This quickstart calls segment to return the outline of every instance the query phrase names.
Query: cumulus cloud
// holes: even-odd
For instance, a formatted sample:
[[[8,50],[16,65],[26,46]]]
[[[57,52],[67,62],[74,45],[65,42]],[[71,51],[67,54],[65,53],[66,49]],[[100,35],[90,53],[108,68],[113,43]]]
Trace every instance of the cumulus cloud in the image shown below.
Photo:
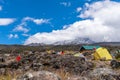
[[[62,30],[53,30],[52,32],[48,33],[36,33],[36,34],[29,37],[25,42],[25,44],[36,43],[40,43],[51,44],[58,41],[71,40],[72,40],[79,37],[84,38],[89,38],[94,41],[98,42],[102,42],[104,41],[108,42],[112,41],[116,42],[120,41],[120,37],[119,33],[120,29],[119,24],[120,26],[119,20],[120,22],[120,3],[118,2],[111,1],[107,0],[108,1],[100,1],[90,4],[86,3],[84,8],[82,10],[79,16],[81,18],[83,18],[83,20],[77,21],[72,24],[64,26]]]
[[[13,31],[18,32],[22,32],[26,33],[29,32],[30,29],[26,28],[27,24],[27,21],[31,21],[38,25],[44,24],[48,24],[49,23],[49,19],[44,19],[40,18],[42,19],[37,19],[29,17],[24,17],[26,18],[23,18],[21,23],[18,25],[16,25],[18,26],[14,28]]]
[[[70,7],[71,5],[71,3],[69,2],[61,2],[60,4],[66,7]]]
[[[14,38],[18,38],[18,35],[16,34],[9,34],[8,37],[9,39]]]
[[[25,17],[23,20],[23,22],[30,21],[34,22],[35,24],[40,25],[45,23],[49,23],[49,19],[44,19],[40,18],[42,19],[37,19],[29,17]]]
[[[0,18],[0,26],[5,26],[10,24],[14,22],[16,20],[12,18]]]

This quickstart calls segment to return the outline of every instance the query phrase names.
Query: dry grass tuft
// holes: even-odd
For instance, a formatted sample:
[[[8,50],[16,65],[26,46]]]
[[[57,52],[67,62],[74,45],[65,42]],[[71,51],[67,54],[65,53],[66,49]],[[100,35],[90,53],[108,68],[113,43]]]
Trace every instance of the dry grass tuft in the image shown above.
[[[67,80],[69,76],[70,77],[72,75],[68,72],[64,72],[66,71],[63,69],[58,69],[60,70],[56,70],[55,73],[56,74],[62,79],[60,80]]]
[[[16,77],[20,75],[21,74],[12,73],[12,74],[8,72],[8,73],[0,75],[0,80],[16,80],[18,78]]]

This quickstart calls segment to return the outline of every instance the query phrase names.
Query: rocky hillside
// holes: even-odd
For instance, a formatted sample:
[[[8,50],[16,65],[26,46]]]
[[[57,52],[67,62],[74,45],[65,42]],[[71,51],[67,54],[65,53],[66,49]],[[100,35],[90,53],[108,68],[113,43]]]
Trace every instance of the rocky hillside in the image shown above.
[[[64,55],[54,54],[56,53],[52,54],[49,53],[45,50],[38,50],[42,48],[40,48],[36,47],[18,46],[17,47],[13,46],[12,47],[8,46],[10,50],[7,52],[8,48],[6,48],[4,47],[6,46],[2,47],[0,56],[0,79],[5,80],[120,80],[120,72],[119,63],[113,62],[113,65],[111,65],[111,61],[103,61],[97,60],[99,61],[93,60],[93,59],[91,55],[87,55],[84,57],[76,57],[72,55],[77,52],[75,51],[77,50],[72,49],[72,47],[74,48],[78,48],[74,46],[66,46],[67,47],[60,46],[49,46],[43,48],[44,49],[49,49],[57,51],[61,51],[60,50],[59,48],[61,47],[62,50],[68,50]],[[108,49],[113,51],[120,48],[120,47],[108,47]],[[16,58],[19,55],[21,57],[20,61],[17,61]],[[17,52],[16,50],[22,51],[18,53]],[[15,48],[17,49],[12,51],[11,49],[13,49]],[[2,52],[3,50],[5,53]],[[38,49],[34,49],[35,48],[36,48]]]

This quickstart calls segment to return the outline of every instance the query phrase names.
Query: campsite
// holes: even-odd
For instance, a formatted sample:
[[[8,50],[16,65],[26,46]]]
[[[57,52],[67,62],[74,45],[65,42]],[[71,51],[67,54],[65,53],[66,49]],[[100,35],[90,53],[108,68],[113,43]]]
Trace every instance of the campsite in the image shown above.
[[[120,0],[0,0],[0,80],[120,80],[120,33],[119,35],[120,29]]]
[[[33,46],[13,45],[0,45],[0,80],[120,80],[120,46],[100,45],[87,45],[81,44],[83,45],[49,45]]]

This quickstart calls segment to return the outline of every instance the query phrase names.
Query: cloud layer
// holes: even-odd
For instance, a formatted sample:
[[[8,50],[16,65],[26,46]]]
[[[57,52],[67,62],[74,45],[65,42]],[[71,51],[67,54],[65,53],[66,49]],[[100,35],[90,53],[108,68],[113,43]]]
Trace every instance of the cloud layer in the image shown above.
[[[36,34],[29,37],[25,42],[25,44],[36,43],[40,43],[51,44],[58,41],[71,40],[72,40],[79,37],[84,38],[89,38],[94,41],[98,42],[109,41],[120,41],[120,37],[119,33],[120,29],[119,24],[120,26],[120,3],[107,0],[105,1],[99,1],[92,4],[90,4],[86,3],[84,8],[83,8],[77,11],[82,11],[79,13],[81,14],[77,16],[84,19],[83,20],[74,22],[75,23],[68,25],[62,27],[66,27],[61,30],[54,30],[50,33],[36,33]]]

